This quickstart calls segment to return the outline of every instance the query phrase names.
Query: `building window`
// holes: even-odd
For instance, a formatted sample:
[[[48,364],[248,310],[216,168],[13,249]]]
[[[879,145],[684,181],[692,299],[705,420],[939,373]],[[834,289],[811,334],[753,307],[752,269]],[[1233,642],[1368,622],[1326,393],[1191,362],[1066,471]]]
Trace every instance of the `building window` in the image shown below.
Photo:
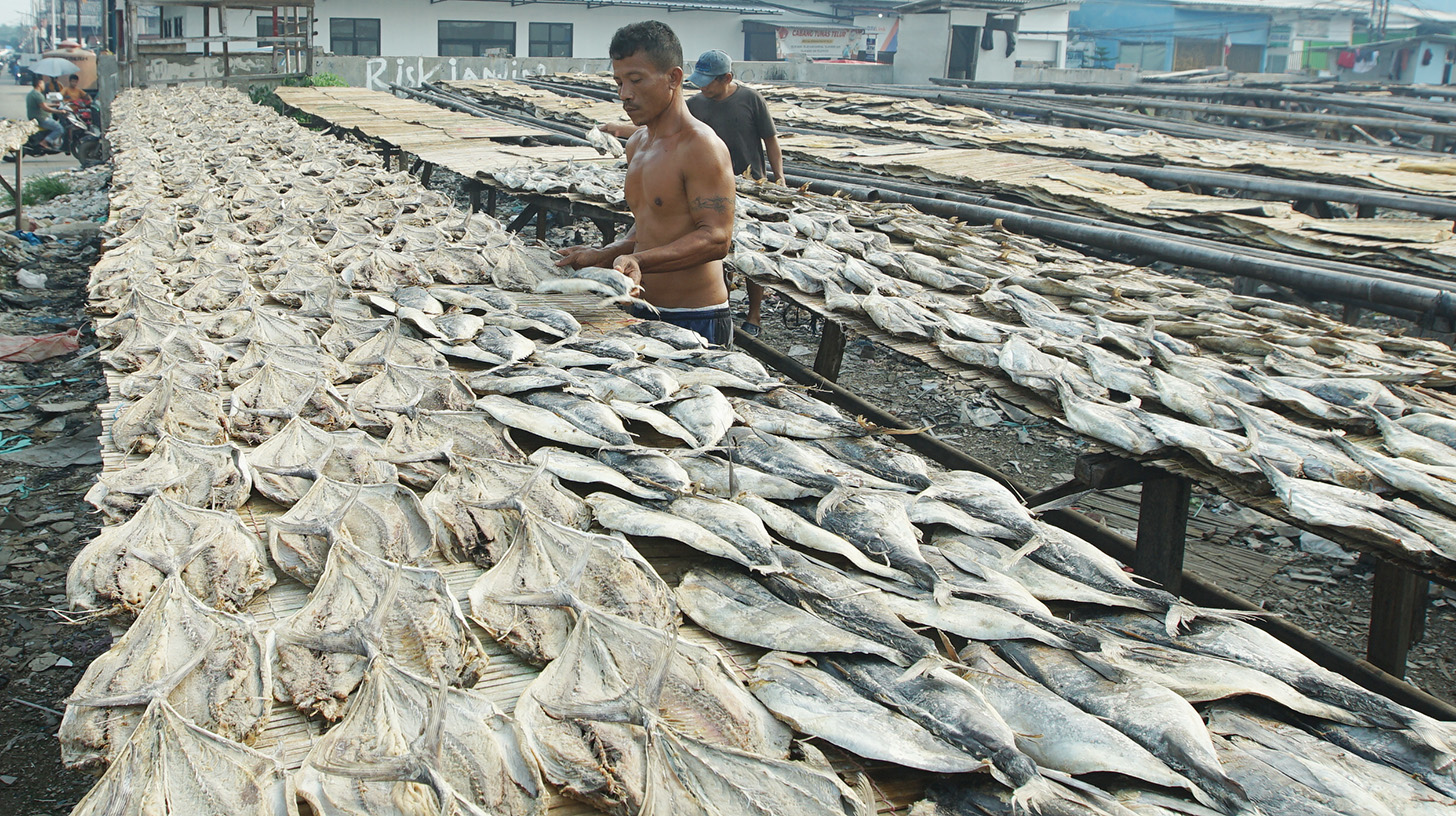
[[[572,57],[573,35],[573,25],[568,23],[541,23],[531,22],[529,26],[529,57]]]
[[[257,39],[263,40],[289,36],[298,36],[302,34],[306,19],[300,16],[286,16],[260,15],[256,17]]]
[[[184,16],[177,16],[168,18],[164,17],[161,22],[161,38],[180,38],[184,36],[183,31]]]
[[[515,22],[465,21],[440,20],[438,24],[439,56],[515,56]]]
[[[336,55],[377,56],[381,55],[380,36],[380,18],[330,18],[330,51]]]

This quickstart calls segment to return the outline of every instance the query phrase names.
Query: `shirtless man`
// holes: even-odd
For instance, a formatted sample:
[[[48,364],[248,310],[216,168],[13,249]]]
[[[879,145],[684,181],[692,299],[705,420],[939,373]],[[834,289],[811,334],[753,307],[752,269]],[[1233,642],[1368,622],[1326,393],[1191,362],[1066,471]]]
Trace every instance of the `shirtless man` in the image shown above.
[[[620,241],[601,248],[575,246],[560,250],[559,267],[611,266],[632,278],[642,289],[642,298],[654,308],[635,307],[634,316],[662,320],[694,330],[716,345],[731,344],[732,326],[721,262],[730,249],[735,190],[728,150],[712,130],[689,112],[684,98],[681,42],[664,23],[648,21],[625,26],[616,32],[608,50],[624,111],[638,128],[626,144],[625,196],[636,223]]]

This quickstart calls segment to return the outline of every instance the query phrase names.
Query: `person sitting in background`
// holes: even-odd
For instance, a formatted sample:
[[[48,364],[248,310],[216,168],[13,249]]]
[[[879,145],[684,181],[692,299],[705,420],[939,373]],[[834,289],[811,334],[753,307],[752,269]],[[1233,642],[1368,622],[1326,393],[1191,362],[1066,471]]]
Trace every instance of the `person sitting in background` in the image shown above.
[[[47,101],[44,89],[47,79],[42,76],[35,76],[32,89],[26,96],[27,119],[28,118],[50,133],[42,142],[42,146],[49,150],[59,151],[64,131],[63,125],[53,115],[61,113],[60,109]]]
[[[78,74],[73,74],[68,77],[66,86],[60,90],[64,101],[79,106],[90,105],[92,99],[88,93],[80,87],[80,78]]]

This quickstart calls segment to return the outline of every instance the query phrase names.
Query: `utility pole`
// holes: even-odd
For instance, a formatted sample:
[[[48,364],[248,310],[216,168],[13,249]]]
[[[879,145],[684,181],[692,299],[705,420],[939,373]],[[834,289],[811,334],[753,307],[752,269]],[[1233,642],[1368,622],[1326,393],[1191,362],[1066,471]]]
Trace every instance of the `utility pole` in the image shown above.
[[[50,0],[50,13],[49,17],[50,29],[50,38],[49,47],[53,48],[57,45],[56,29],[57,21],[56,0]]]

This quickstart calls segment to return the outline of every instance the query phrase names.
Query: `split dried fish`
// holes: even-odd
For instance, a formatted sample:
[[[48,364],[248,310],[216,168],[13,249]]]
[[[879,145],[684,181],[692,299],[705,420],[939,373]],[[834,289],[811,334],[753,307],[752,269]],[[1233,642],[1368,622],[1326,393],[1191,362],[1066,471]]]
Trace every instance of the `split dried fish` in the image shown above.
[[[72,608],[113,613],[140,610],[157,591],[167,576],[177,575],[190,592],[213,608],[236,612],[276,582],[262,542],[244,526],[236,514],[186,506],[161,495],[152,496],[131,519],[120,525],[105,528],[77,555],[67,574],[67,594]]]

